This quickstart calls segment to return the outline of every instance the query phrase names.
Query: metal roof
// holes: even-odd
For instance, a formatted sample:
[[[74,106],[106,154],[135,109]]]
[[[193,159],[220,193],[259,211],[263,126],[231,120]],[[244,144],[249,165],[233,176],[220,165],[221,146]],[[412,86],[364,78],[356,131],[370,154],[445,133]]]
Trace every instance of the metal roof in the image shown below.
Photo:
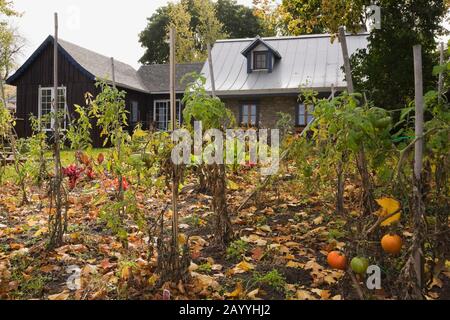
[[[138,74],[141,79],[150,93],[168,93],[170,89],[170,66],[167,64],[154,64],[150,65],[146,65],[139,67]],[[182,82],[184,76],[188,74],[193,72],[200,73],[204,64],[203,62],[201,63],[192,63],[176,64],[176,92],[184,92],[187,84],[186,81]]]
[[[310,35],[290,37],[270,37],[262,39],[281,55],[282,59],[275,61],[272,73],[265,71],[255,71],[247,74],[247,61],[241,52],[253,43],[256,39],[236,39],[220,40],[215,43],[212,52],[212,56],[215,79],[216,92],[219,96],[232,95],[298,93],[300,85],[320,91],[329,91],[332,85],[338,90],[346,87],[345,77],[341,68],[343,61],[340,43],[336,38],[332,44],[330,34]],[[357,49],[367,48],[367,41],[368,33],[347,36],[348,49],[351,56]],[[211,92],[211,82],[208,63],[205,63],[201,73],[206,77],[206,90]]]

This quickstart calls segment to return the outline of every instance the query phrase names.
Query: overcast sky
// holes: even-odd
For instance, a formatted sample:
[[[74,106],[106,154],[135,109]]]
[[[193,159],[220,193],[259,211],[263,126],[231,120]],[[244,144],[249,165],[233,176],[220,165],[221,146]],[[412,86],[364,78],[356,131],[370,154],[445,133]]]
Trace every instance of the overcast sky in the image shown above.
[[[129,64],[136,68],[140,65],[138,61],[144,52],[138,40],[138,35],[145,27],[147,22],[146,18],[151,16],[158,7],[168,4],[168,0],[129,0],[125,1],[103,0],[13,0],[14,6],[23,16],[14,20],[14,25],[18,27],[20,34],[27,40],[26,45],[19,63],[24,62],[49,34],[53,34],[53,13],[58,11],[60,23],[60,38],[69,41],[107,56],[112,56],[116,59]],[[252,6],[252,0],[238,0],[237,2],[248,6]]]
[[[19,63],[24,62],[49,34],[53,34],[53,13],[58,11],[60,23],[60,38],[69,41],[107,56],[112,56],[116,59],[129,64],[136,68],[140,65],[138,61],[144,52],[138,40],[138,35],[146,26],[146,18],[151,16],[158,7],[168,4],[168,0],[130,0],[124,1],[102,0],[13,0],[14,6],[18,11],[23,13],[23,17],[13,20],[20,33],[26,39],[27,44]],[[252,0],[237,0],[242,4],[251,5]]]

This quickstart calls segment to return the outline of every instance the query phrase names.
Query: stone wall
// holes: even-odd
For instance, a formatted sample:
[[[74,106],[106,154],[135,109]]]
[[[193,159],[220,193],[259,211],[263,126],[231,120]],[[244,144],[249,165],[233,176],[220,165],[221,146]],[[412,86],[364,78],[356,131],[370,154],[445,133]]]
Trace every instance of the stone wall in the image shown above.
[[[237,123],[239,120],[239,107],[246,102],[254,102],[258,106],[259,114],[259,128],[275,128],[276,124],[279,119],[278,112],[290,113],[292,120],[292,124],[295,125],[296,113],[296,108],[298,104],[298,96],[272,96],[270,97],[259,97],[255,99],[231,98],[224,98],[222,99],[230,110],[232,110],[235,115]]]

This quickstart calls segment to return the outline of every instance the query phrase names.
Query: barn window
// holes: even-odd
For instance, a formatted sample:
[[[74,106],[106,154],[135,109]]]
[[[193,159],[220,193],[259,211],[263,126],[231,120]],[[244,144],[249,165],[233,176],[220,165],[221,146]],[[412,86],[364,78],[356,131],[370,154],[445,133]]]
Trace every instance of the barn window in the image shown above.
[[[241,117],[240,121],[242,125],[251,126],[256,126],[257,124],[257,108],[256,104],[243,104],[241,107]]]
[[[307,106],[303,105],[305,104],[300,104],[298,105],[297,116],[297,125],[300,126],[305,126],[311,122],[314,118],[313,114],[314,110],[314,106],[311,105]]]
[[[39,98],[38,115],[41,122],[43,126],[43,130],[47,131],[51,131],[54,127],[54,120],[52,115],[53,107],[52,103],[54,96],[53,92],[53,88],[49,87],[41,87],[39,90]],[[64,120],[61,125],[62,129],[66,129],[66,116],[67,112],[66,97],[66,87],[58,87],[58,111],[64,111]]]
[[[156,125],[156,129],[163,131],[169,130],[171,121],[170,106],[170,100],[154,100],[154,108],[153,119]],[[181,123],[181,107],[180,100],[176,100],[176,111],[177,119],[179,126]]]
[[[254,51],[253,54],[253,69],[256,70],[268,69],[268,52],[266,51]]]

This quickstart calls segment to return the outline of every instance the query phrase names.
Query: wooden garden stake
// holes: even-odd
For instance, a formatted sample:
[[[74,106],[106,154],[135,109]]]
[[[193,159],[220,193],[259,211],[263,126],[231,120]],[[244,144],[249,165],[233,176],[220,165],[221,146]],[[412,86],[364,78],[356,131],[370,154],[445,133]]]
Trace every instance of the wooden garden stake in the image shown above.
[[[442,69],[439,73],[438,84],[438,97],[439,103],[442,99],[443,87],[444,80],[443,77],[443,73]],[[442,41],[440,44],[440,65],[441,67],[444,63],[444,44]]]
[[[421,180],[423,165],[423,151],[424,143],[423,139],[424,121],[424,102],[423,89],[422,66],[422,58],[421,45],[416,45],[413,47],[414,63],[415,92],[415,132],[416,140],[415,145],[414,168],[414,184],[413,188],[414,196],[414,206],[415,210],[414,215],[414,225],[413,252],[414,269],[416,276],[417,284],[419,288],[423,288],[423,256],[422,243],[421,226],[424,213],[424,205],[422,197],[422,178]]]
[[[175,28],[171,27],[169,32],[170,50],[170,101],[171,123],[172,131],[176,130],[177,125],[176,114],[176,76],[175,43],[175,38],[176,34]],[[172,209],[173,213],[172,220],[172,226],[173,246],[177,254],[178,250],[178,210],[177,206],[178,198],[178,186],[179,182],[178,177],[178,171],[177,165],[173,164],[173,172],[172,179],[173,177],[172,190],[172,202],[173,206]],[[178,261],[178,255],[175,260]]]
[[[55,160],[54,175],[53,192],[55,196],[55,202],[56,210],[52,219],[51,220],[51,230],[50,235],[49,248],[52,249],[61,245],[63,241],[64,228],[62,218],[62,205],[61,184],[62,180],[61,175],[60,142],[59,114],[58,101],[58,14],[54,13],[54,23],[55,33],[54,37],[53,64],[54,79],[53,90],[53,100],[54,144],[54,162]]]
[[[212,57],[211,48],[211,44],[209,43],[207,44],[208,58],[209,70],[211,82],[212,97],[216,97],[216,93],[215,82]]]
[[[356,161],[359,173],[360,173],[363,187],[363,193],[364,213],[367,215],[371,214],[374,210],[374,206],[375,201],[374,201],[370,177],[367,166],[367,162],[364,150],[364,146],[362,144],[356,157]],[[338,34],[341,45],[344,63],[345,75],[346,73],[347,90],[349,94],[354,94],[354,88],[351,70],[351,66],[350,61],[347,44],[345,31],[343,26],[340,26],[339,29],[339,34]],[[338,194],[342,191],[338,190]]]

